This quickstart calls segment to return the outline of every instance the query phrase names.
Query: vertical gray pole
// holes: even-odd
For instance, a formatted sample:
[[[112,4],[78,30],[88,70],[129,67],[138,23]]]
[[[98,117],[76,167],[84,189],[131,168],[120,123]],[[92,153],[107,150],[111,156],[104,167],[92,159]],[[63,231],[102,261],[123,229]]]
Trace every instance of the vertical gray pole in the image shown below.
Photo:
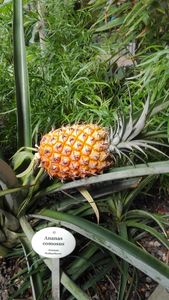
[[[60,260],[56,258],[52,258],[54,259],[51,259],[52,263],[52,300],[60,300]]]

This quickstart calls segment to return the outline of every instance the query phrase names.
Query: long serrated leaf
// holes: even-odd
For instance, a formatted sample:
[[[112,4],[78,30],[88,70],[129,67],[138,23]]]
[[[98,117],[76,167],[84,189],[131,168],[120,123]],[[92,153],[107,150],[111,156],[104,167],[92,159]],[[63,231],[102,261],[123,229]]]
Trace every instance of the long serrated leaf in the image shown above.
[[[134,166],[129,166],[114,168],[111,172],[83,179],[77,180],[67,183],[64,184],[56,183],[56,187],[55,192],[59,191],[63,191],[69,189],[77,188],[83,186],[85,186],[97,183],[104,182],[126,178],[138,177],[148,175],[165,174],[169,173],[169,160],[165,161],[163,161],[150,163],[146,164],[137,164],[133,167]],[[57,188],[58,184],[60,186]],[[54,189],[51,190],[54,191]]]
[[[141,249],[135,245],[119,236],[111,231],[108,230],[89,221],[83,219],[76,216],[72,216],[67,214],[45,209],[36,215],[31,216],[39,219],[43,219],[54,222],[57,224],[60,224],[73,230],[103,246],[105,248],[114,253],[146,274],[162,285],[166,288],[169,288],[169,267]]]

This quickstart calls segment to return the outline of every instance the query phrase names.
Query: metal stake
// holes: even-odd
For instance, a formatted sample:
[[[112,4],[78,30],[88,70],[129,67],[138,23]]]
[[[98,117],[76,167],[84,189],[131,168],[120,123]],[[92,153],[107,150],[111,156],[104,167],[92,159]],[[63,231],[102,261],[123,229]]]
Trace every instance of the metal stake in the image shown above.
[[[52,260],[51,258],[52,264],[52,300],[60,300],[60,259],[58,258],[53,258]]]

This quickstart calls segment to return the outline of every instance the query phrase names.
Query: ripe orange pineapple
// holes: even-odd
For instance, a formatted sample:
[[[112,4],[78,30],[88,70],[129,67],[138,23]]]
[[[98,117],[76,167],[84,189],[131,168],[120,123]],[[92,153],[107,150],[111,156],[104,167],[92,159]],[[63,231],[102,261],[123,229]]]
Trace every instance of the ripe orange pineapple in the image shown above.
[[[125,124],[124,118],[119,118],[114,132],[112,128],[108,129],[102,127],[96,124],[86,124],[67,126],[51,131],[42,137],[39,148],[39,154],[41,165],[51,177],[57,177],[63,180],[68,179],[81,178],[101,173],[105,169],[112,164],[113,164],[112,153],[116,153],[119,155],[124,154],[122,150],[126,149],[130,151],[135,150],[139,151],[144,154],[145,154],[142,148],[147,148],[161,152],[150,144],[158,144],[152,141],[147,141],[140,139],[135,139],[140,133],[144,127],[149,105],[149,100],[147,100],[144,106],[144,108],[138,120],[133,120],[131,112],[128,122]]]
[[[108,133],[105,129],[98,125],[92,124],[86,124],[78,125],[66,126],[56,130],[53,130],[47,134],[43,136],[40,143],[39,152],[41,160],[41,165],[47,172],[50,176],[65,179],[83,178],[83,177],[92,175],[100,173],[104,169],[110,165],[110,155],[108,139]]]

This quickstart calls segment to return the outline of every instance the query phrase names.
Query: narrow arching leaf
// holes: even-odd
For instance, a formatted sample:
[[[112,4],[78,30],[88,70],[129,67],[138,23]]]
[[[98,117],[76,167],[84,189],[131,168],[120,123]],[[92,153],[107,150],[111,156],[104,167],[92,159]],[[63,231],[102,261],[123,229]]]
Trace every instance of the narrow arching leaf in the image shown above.
[[[123,23],[124,19],[123,17],[117,17],[119,18],[115,18],[109,22],[101,26],[96,29],[95,28],[95,32],[100,32],[109,30],[116,26],[119,26]]]
[[[77,180],[63,184],[59,182],[56,183],[56,189],[52,186],[48,191],[52,190],[52,192],[56,191],[55,192],[79,187],[97,183],[104,182],[126,178],[138,177],[148,175],[166,174],[169,173],[169,162],[168,160],[166,161],[156,162],[145,164],[138,164],[134,166],[129,166],[114,168],[111,172],[83,179]]]
[[[148,97],[144,106],[144,108],[141,114],[141,115],[136,123],[135,123],[133,131],[129,137],[128,140],[130,141],[134,138],[141,132],[145,125],[146,118],[148,114],[149,106],[149,97]]]
[[[76,285],[74,281],[70,279],[70,278],[66,273],[62,272],[61,277],[61,282],[66,288],[75,298],[75,299],[80,300],[78,299],[83,300],[90,300],[90,299],[86,293],[82,291],[82,289]]]
[[[132,221],[126,221],[127,226],[135,228],[138,228],[144,231],[149,233],[155,237],[168,249],[169,249],[169,244],[168,240],[163,236],[165,235],[163,235],[153,228],[145,224],[130,220]]]
[[[66,271],[68,275],[71,275],[71,278],[74,280],[78,278],[88,267],[88,263],[91,264],[90,259],[96,253],[98,249],[98,247],[97,245],[93,243],[89,243],[86,248],[82,251],[80,253],[79,257],[78,257],[75,259],[73,261],[70,265]]]
[[[27,245],[25,244],[24,243],[24,239],[22,239],[22,246],[25,257],[26,262],[29,275],[30,284],[31,286],[32,296],[33,300],[35,300],[41,295],[43,288],[41,275],[39,272],[35,272],[32,276],[31,272],[31,268],[33,261],[31,261],[31,257],[29,251],[29,249],[27,249]]]
[[[128,140],[127,139],[130,135],[133,129],[133,124],[132,111],[132,107],[130,103],[131,110],[130,108],[129,120],[126,125],[125,128],[122,138],[122,141]]]
[[[161,221],[158,217],[158,215],[152,213],[139,209],[140,210],[134,209],[126,213],[126,218],[128,219],[132,218],[136,218],[140,217],[139,218],[152,220],[157,223],[157,224],[161,229],[165,236],[167,236],[167,235],[165,231],[164,227]]]
[[[99,211],[96,204],[95,203],[94,199],[92,197],[88,191],[83,187],[79,187],[78,189],[79,191],[82,195],[88,202],[91,206],[95,214],[97,219],[97,223],[99,223]]]
[[[157,178],[157,176],[149,176],[145,177],[142,181],[140,179],[139,183],[136,187],[136,188],[131,191],[125,196],[124,202],[125,210],[129,207],[138,194],[140,194],[145,187],[148,186],[148,187],[152,186],[152,185]]]
[[[32,159],[32,160],[27,168],[22,172],[16,175],[18,177],[16,178],[21,178],[31,173],[33,169],[34,163],[35,165],[34,159]]]
[[[111,194],[114,192],[116,192],[124,190],[130,188],[136,188],[140,181],[140,178],[132,178],[128,179],[124,179],[113,182],[109,184],[110,183],[106,184],[100,185],[90,191],[91,194],[94,199]],[[67,183],[63,184],[62,184],[58,182],[54,182],[51,186],[48,187],[43,190],[39,191],[34,197],[36,199],[43,197],[45,195],[54,193],[58,191],[59,190],[59,186],[63,187],[67,186]],[[63,201],[60,205],[61,208],[62,206]]]
[[[5,185],[5,189],[1,191],[0,192],[0,197],[5,196],[11,194],[15,194],[15,193],[20,191],[24,189],[27,189],[31,186],[23,186],[15,188],[7,189]],[[4,185],[3,184],[0,180],[0,186]]]
[[[25,151],[25,150],[23,151],[18,151],[13,155],[12,162],[14,167],[14,171],[15,170],[21,166],[23,162],[27,160],[32,160],[33,158],[33,154],[29,151]]]
[[[167,101],[160,103],[161,104],[157,105],[157,102],[154,108],[153,107],[150,113],[150,116],[148,117],[151,117],[160,112],[163,111],[168,108],[169,104],[169,101]]]
[[[117,300],[123,300],[124,298],[125,293],[127,286],[128,278],[128,274],[129,264],[124,260],[122,260],[121,265],[123,272],[120,273],[120,280],[119,284],[118,295]],[[121,222],[119,225],[119,232],[120,236],[128,240],[127,226],[126,225],[124,222]]]

